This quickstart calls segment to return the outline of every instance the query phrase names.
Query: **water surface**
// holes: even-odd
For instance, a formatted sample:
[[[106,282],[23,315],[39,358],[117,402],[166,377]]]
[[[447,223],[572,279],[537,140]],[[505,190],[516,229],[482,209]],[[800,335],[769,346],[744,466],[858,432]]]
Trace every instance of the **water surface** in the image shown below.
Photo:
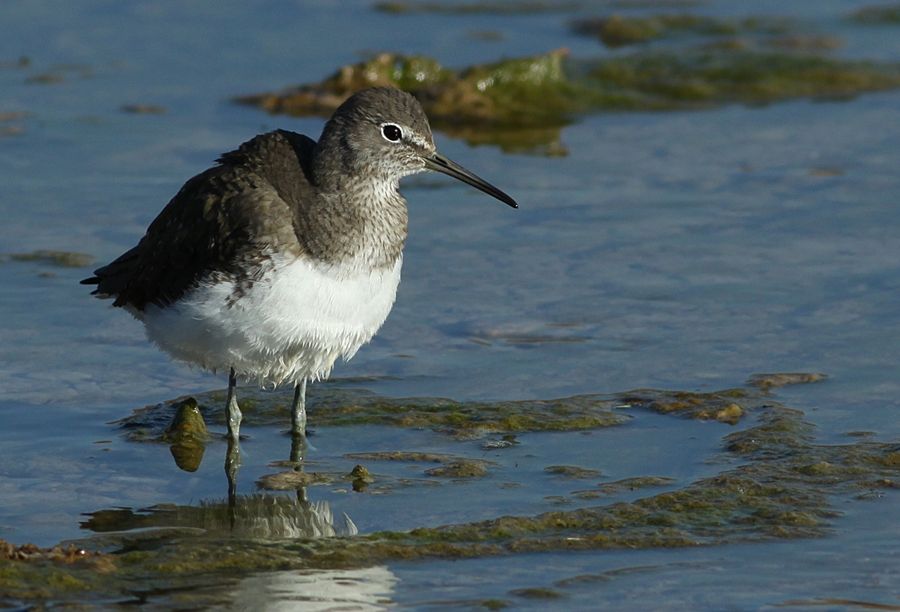
[[[561,135],[570,155],[559,158],[504,154],[490,146],[471,148],[438,134],[441,151],[496,183],[520,201],[518,212],[437,176],[409,178],[403,185],[411,210],[411,230],[397,305],[378,337],[335,374],[385,396],[437,396],[465,400],[548,398],[647,387],[709,390],[740,385],[754,371],[822,371],[831,376],[826,383],[780,390],[777,398],[807,413],[822,443],[846,443],[848,431],[871,431],[877,440],[897,440],[900,348],[900,151],[899,92],[890,92],[831,102],[796,101],[761,107],[732,106],[699,112],[606,114],[581,118]],[[0,137],[0,253],[55,249],[88,253],[104,264],[131,246],[184,180],[207,167],[217,155],[261,131],[278,127],[319,135],[321,120],[269,116],[229,102],[230,97],[319,79],[368,50],[424,52],[452,66],[568,46],[577,57],[607,53],[594,41],[570,35],[564,15],[386,16],[367,4],[244,2],[133,5],[98,0],[78,3],[7,2],[0,7],[1,61],[29,58],[29,66],[0,68],[0,112],[25,112],[20,133]],[[165,446],[127,443],[109,422],[148,404],[225,385],[223,379],[173,363],[146,342],[139,323],[93,298],[76,282],[91,270],[4,260],[0,278],[0,539],[46,545],[87,534],[81,514],[122,507],[136,510],[163,503],[188,504],[225,496],[224,442],[211,443],[199,472],[177,471]],[[537,607],[547,603],[509,595],[518,588],[547,587],[572,576],[635,568],[565,589],[567,607],[677,608],[764,608],[792,600],[855,599],[898,605],[898,495],[889,490],[881,501],[842,503],[832,536],[819,539],[684,550],[590,552],[406,564],[374,569],[359,579],[381,599],[414,606],[499,598]],[[566,488],[543,477],[547,464],[573,464],[599,469],[611,479],[651,473],[676,478],[681,485],[715,472],[721,438],[730,427],[645,415],[623,436],[618,431],[524,436],[493,477],[459,491],[449,484],[382,497],[312,489],[366,533],[546,511]],[[789,14],[846,40],[839,56],[894,61],[900,57],[897,28],[856,26],[841,19],[859,2],[765,3],[752,6],[760,14]],[[459,452],[459,444],[433,432],[356,427],[325,429],[312,439],[311,461],[340,463],[345,452],[391,448]],[[273,460],[286,457],[290,440],[276,428],[259,428],[245,444],[239,491],[249,493]],[[277,601],[279,575],[248,578],[233,595],[265,589]],[[746,3],[718,0],[695,9],[710,14],[745,14]],[[164,114],[122,113],[125,104],[159,104]],[[499,42],[470,37],[473,30],[497,30]],[[58,83],[27,82],[41,74],[56,74]],[[497,487],[510,479],[526,483],[517,489]]]

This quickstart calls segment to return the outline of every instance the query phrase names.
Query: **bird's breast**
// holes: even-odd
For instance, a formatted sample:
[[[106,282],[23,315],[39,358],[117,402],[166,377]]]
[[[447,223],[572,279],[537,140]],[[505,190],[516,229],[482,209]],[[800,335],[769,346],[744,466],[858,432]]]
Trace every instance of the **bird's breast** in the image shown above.
[[[399,256],[391,267],[371,269],[350,265],[324,265],[302,257],[275,259],[272,267],[249,287],[238,288],[234,282],[221,280],[202,282],[177,303],[164,308],[153,306],[148,308],[143,318],[149,338],[175,358],[215,371],[233,369],[243,378],[257,380],[261,385],[327,377],[336,359],[340,357],[348,359],[377,332],[390,312],[399,282],[402,260]]]
[[[301,341],[311,341],[340,348],[340,353],[349,358],[360,346],[371,338],[384,322],[394,302],[401,272],[402,258],[398,257],[393,266],[373,269],[351,265],[317,263],[302,257],[277,265],[232,307],[255,315],[259,336],[270,338],[274,343]]]

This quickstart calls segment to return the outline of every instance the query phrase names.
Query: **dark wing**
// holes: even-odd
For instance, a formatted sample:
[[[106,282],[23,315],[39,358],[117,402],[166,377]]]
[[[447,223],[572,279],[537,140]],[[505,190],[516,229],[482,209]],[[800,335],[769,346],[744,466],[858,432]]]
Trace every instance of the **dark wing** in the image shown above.
[[[278,131],[259,136],[220,158],[220,164],[190,179],[151,224],[139,244],[109,264],[96,270],[95,276],[81,282],[98,286],[93,293],[101,297],[115,297],[115,306],[130,306],[142,311],[148,303],[164,306],[178,299],[205,277],[233,280],[242,288],[251,284],[261,275],[273,251],[298,253],[302,250],[293,227],[294,211],[306,197],[314,197],[304,169],[309,167],[314,141],[298,134]]]

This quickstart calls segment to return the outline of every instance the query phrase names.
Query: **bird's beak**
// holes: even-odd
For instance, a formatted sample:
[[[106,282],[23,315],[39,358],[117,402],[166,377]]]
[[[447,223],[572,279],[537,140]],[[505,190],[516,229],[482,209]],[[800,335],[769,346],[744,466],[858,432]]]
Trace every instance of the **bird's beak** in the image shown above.
[[[504,192],[453,161],[437,153],[427,156],[423,156],[423,160],[426,168],[448,175],[472,186],[484,192],[514,208],[518,208],[518,204],[514,199]]]

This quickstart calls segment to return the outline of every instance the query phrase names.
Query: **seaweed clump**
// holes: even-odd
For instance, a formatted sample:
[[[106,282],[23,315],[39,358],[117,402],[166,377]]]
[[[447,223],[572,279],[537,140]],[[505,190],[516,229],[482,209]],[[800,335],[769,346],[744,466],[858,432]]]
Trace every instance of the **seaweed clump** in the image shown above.
[[[845,99],[864,92],[900,87],[900,67],[895,64],[844,60],[790,50],[756,51],[738,43],[677,49],[642,50],[628,55],[575,61],[564,48],[537,56],[509,59],[452,70],[429,57],[382,53],[362,62],[343,67],[319,83],[309,83],[281,91],[239,97],[238,102],[254,105],[272,113],[327,116],[354,92],[367,87],[388,86],[407,90],[420,100],[434,127],[474,144],[492,143],[508,151],[535,151],[550,154],[565,153],[559,141],[559,130],[583,113],[605,111],[656,111],[703,108],[730,103],[761,104],[796,98]]]
[[[883,25],[900,24],[900,3],[891,3],[893,4],[867,6],[859,9],[852,13],[851,18],[856,21],[861,23],[873,25]]]
[[[537,56],[511,59],[454,70],[444,67],[431,57],[381,53],[365,61],[343,67],[319,83],[306,84],[279,92],[238,97],[237,102],[258,106],[271,113],[329,116],[348,96],[363,88],[383,86],[396,87],[410,92],[422,102],[434,127],[474,143],[491,142],[510,150],[528,149],[553,142],[560,126],[569,123],[572,113],[590,108],[584,92],[566,76],[562,65],[567,52],[561,49]]]
[[[76,252],[58,250],[40,249],[35,251],[20,253],[14,253],[3,257],[8,257],[11,261],[28,262],[37,262],[57,267],[68,268],[80,268],[90,266],[93,262],[93,257],[87,254]]]
[[[599,395],[576,396],[551,400],[536,400],[481,402],[461,402],[440,398],[385,398],[363,391],[328,386],[311,388],[308,398],[311,426],[383,425],[406,428],[427,428],[446,433],[457,438],[474,438],[496,433],[504,434],[546,431],[574,431],[616,426],[627,422],[630,417],[615,410],[617,400]],[[150,442],[169,441],[164,432],[182,405],[195,406],[211,421],[224,422],[224,399],[222,392],[214,391],[191,398],[174,400],[136,410],[131,416],[118,420],[117,424],[131,441]],[[284,395],[248,388],[241,391],[245,422],[254,426],[283,424],[288,417],[288,398]]]
[[[608,107],[637,110],[667,110],[733,103],[760,104],[801,97],[833,99],[849,98],[862,92],[889,89],[900,86],[900,67],[863,61],[838,60],[824,57],[773,52],[733,51],[699,49],[681,53],[657,52],[640,53],[600,62],[590,70],[590,77],[607,92]]]
[[[577,34],[595,36],[608,47],[615,48],[683,35],[714,36],[736,35],[749,32],[754,33],[764,32],[773,34],[785,32],[788,28],[788,22],[782,19],[752,17],[738,20],[723,19],[684,13],[686,14],[665,14],[640,17],[615,14],[610,16],[578,19],[572,22],[572,28]]]

